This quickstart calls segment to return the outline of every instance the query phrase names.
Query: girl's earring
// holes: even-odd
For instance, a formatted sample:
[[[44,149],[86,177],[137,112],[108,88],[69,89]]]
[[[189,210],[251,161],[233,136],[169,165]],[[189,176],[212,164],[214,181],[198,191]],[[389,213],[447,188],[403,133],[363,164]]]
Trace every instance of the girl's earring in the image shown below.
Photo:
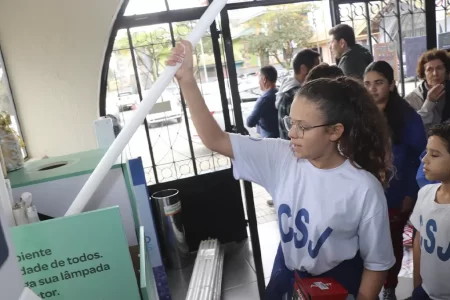
[[[344,152],[342,151],[344,150],[342,146],[340,141],[338,141],[337,148],[339,153],[343,156],[345,156]]]

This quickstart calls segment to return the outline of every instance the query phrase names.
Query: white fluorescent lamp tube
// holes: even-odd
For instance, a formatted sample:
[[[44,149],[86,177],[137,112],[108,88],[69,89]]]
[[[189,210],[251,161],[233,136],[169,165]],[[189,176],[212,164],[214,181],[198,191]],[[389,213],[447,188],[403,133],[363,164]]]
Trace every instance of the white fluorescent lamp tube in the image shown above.
[[[196,259],[194,269],[189,286],[186,298],[186,300],[213,300],[220,296],[221,292],[222,275],[223,269],[223,261],[224,253],[220,246],[220,243],[216,240],[206,240],[201,242],[199,248]]]
[[[214,287],[213,300],[220,300],[221,298],[222,279],[223,269],[224,255],[224,251],[221,247],[218,257],[218,261],[217,270]]]
[[[155,104],[157,100],[173,78],[180,65],[175,66],[168,66],[160,76],[147,94],[148,96],[142,101],[134,115],[133,119],[126,125],[114,141],[101,160],[71,205],[65,215],[67,216],[81,213],[88,202],[114,163],[130,140],[132,136],[143,122],[149,112]],[[193,30],[189,35],[187,39],[194,47],[198,43],[209,27],[226,4],[227,0],[214,0],[202,16]]]

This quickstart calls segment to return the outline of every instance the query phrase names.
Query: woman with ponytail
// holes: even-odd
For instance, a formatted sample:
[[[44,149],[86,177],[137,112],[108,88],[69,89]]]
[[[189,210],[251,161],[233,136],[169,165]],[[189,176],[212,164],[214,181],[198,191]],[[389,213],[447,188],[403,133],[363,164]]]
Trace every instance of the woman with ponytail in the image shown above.
[[[416,181],[416,173],[420,164],[420,155],[425,149],[427,142],[424,125],[420,116],[398,93],[394,79],[394,72],[391,66],[385,61],[377,61],[369,65],[365,71],[364,80],[365,86],[371,95],[377,107],[386,117],[389,127],[396,173],[385,192],[389,211],[391,237],[396,261],[395,265],[389,270],[383,293],[383,299],[389,300],[396,299],[395,292],[398,282],[398,275],[401,269],[403,256],[403,231],[408,219],[413,210],[419,188]]]
[[[392,173],[388,126],[383,116],[364,87],[355,80],[348,78],[311,80],[298,91],[291,107],[290,116],[285,117],[283,122],[289,132],[290,141],[278,139],[259,139],[223,132],[212,117],[200,93],[193,74],[192,45],[184,40],[172,52],[166,64],[171,65],[181,64],[176,76],[190,110],[192,120],[202,141],[208,148],[232,159],[235,178],[251,181],[262,185],[272,196],[277,213],[281,241],[264,299],[277,300],[292,295],[295,272],[301,277],[332,277],[359,300],[375,300],[384,284],[387,272],[395,263],[390,235],[387,205],[383,187],[387,185]]]

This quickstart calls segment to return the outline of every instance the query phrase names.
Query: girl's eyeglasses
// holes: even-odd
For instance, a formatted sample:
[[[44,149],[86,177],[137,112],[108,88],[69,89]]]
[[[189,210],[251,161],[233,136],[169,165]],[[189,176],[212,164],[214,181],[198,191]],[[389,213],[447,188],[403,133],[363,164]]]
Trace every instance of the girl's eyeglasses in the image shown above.
[[[300,125],[297,121],[292,120],[289,116],[285,116],[283,119],[283,123],[287,131],[290,131],[293,126],[298,138],[303,138],[306,130],[307,131],[316,128],[334,125],[332,124],[325,124],[313,126],[304,126]]]

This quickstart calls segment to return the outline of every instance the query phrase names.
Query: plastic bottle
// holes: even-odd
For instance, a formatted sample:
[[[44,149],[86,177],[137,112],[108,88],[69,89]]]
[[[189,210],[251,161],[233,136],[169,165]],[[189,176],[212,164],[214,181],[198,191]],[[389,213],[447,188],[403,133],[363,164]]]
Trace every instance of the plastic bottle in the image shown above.
[[[40,221],[36,207],[34,206],[35,205],[31,206],[26,209],[26,213],[28,221],[28,223],[33,223],[40,222]]]
[[[25,203],[21,200],[18,202],[16,202],[13,208],[13,213],[16,225],[18,226],[21,225],[28,224],[28,219],[26,213]]]

